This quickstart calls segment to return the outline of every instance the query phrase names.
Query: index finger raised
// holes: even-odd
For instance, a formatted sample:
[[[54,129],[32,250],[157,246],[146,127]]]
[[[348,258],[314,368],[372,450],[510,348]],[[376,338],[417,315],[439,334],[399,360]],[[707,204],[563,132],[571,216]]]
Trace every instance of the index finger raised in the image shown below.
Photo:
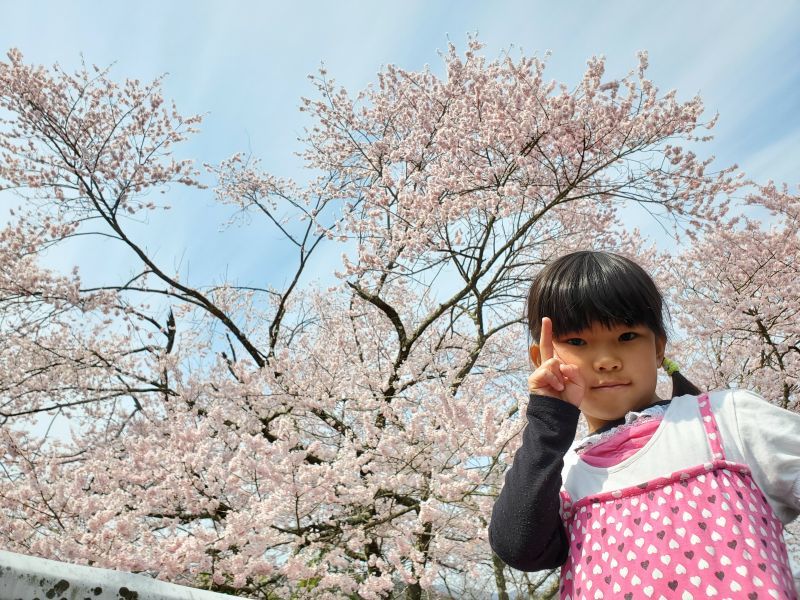
[[[541,362],[544,362],[554,357],[554,350],[552,340],[552,320],[548,317],[543,317],[542,320],[539,346],[540,350]]]

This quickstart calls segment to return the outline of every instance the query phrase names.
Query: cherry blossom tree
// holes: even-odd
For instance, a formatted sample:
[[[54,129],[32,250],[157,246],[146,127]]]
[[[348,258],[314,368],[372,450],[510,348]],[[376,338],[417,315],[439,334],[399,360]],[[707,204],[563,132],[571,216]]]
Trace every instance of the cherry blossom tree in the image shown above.
[[[783,408],[800,412],[800,226],[800,200],[786,188],[780,189],[770,182],[746,198],[749,205],[770,210],[773,218],[765,222],[739,214],[708,228],[703,238],[675,259],[671,286],[675,293],[674,304],[680,307],[677,320],[688,334],[680,349],[686,363],[694,366],[692,377],[709,388],[742,387],[755,390]]]
[[[488,61],[474,38],[462,56],[452,45],[442,56],[444,75],[387,66],[369,88],[354,97],[322,71],[312,78],[316,96],[301,103],[312,119],[303,154],[310,180],[300,183],[271,174],[241,154],[201,172],[172,152],[200,123],[163,100],[159,81],[115,83],[108,70],[86,67],[74,72],[28,65],[16,50],[0,66],[0,185],[23,200],[0,235],[0,313],[6,342],[0,350],[0,541],[7,550],[142,573],[163,579],[253,598],[483,597],[491,593],[544,593],[549,573],[530,576],[509,572],[490,550],[485,535],[491,508],[524,426],[526,359],[522,300],[532,274],[552,256],[586,246],[622,251],[647,263],[657,255],[624,222],[636,210],[680,231],[720,221],[729,207],[729,197],[745,183],[734,167],[717,169],[684,146],[705,142],[715,120],[705,122],[700,98],[679,101],[675,92],[662,93],[646,78],[647,56],[624,79],[608,79],[603,59],[591,58],[581,82],[572,87],[544,79],[545,61],[525,56]],[[215,200],[231,209],[231,224],[244,217],[279,235],[294,254],[287,285],[267,287],[185,280],[150,253],[132,225],[137,218],[166,219],[164,200],[181,187],[204,195],[204,177],[212,177]],[[82,283],[80,264],[69,274],[46,269],[44,257],[81,237],[125,249],[136,268],[131,277],[91,286]],[[778,321],[793,318],[787,309],[762,314],[777,349],[762,367],[774,369],[778,358],[795,361]],[[308,280],[309,265],[334,252],[343,256],[334,284],[321,288]],[[70,422],[70,436],[54,437],[36,425],[55,414]],[[764,206],[781,211],[789,197],[777,192],[762,195]],[[785,364],[786,383],[796,371],[796,363]],[[274,270],[266,256],[263,280]]]

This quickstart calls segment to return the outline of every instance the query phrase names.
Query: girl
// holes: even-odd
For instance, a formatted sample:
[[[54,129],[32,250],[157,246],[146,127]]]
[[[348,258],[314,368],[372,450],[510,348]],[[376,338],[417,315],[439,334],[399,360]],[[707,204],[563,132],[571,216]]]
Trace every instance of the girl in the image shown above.
[[[722,390],[703,394],[675,371],[675,365],[664,358],[666,340],[662,298],[653,280],[637,265],[624,257],[604,252],[577,252],[552,261],[533,281],[528,300],[528,321],[532,337],[540,341],[529,349],[536,368],[528,382],[531,393],[523,439],[494,506],[488,534],[492,549],[508,566],[530,572],[561,565],[560,598],[682,598],[797,598],[782,534],[784,526],[800,513],[800,415],[783,410],[744,390]],[[663,401],[655,394],[658,368],[664,364],[673,379],[673,399]],[[589,425],[590,436],[572,444],[581,412]]]

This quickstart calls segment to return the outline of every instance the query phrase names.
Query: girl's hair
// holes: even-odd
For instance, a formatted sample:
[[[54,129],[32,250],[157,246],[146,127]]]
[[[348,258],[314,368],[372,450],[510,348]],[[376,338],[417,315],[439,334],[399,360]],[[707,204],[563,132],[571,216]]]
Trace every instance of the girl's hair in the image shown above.
[[[606,327],[622,324],[630,326],[645,325],[658,336],[668,339],[663,315],[667,310],[661,294],[652,278],[636,263],[618,254],[599,251],[579,251],[559,257],[546,265],[533,280],[528,296],[527,307],[527,318],[529,330],[534,340],[539,340],[542,317],[551,317],[553,324],[553,335],[558,336],[579,331],[597,322]],[[687,394],[698,395],[701,391],[677,371],[672,374],[672,397]]]

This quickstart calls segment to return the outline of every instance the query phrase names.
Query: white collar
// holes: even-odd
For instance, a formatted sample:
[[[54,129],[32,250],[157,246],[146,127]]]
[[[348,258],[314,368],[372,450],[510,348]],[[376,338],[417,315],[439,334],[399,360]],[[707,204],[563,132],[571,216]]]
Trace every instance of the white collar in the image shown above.
[[[601,441],[603,441],[616,434],[621,430],[627,428],[642,418],[661,418],[668,409],[669,404],[664,405],[652,405],[640,411],[630,411],[625,416],[625,422],[601,433],[586,435],[575,447],[576,451],[582,450]]]

